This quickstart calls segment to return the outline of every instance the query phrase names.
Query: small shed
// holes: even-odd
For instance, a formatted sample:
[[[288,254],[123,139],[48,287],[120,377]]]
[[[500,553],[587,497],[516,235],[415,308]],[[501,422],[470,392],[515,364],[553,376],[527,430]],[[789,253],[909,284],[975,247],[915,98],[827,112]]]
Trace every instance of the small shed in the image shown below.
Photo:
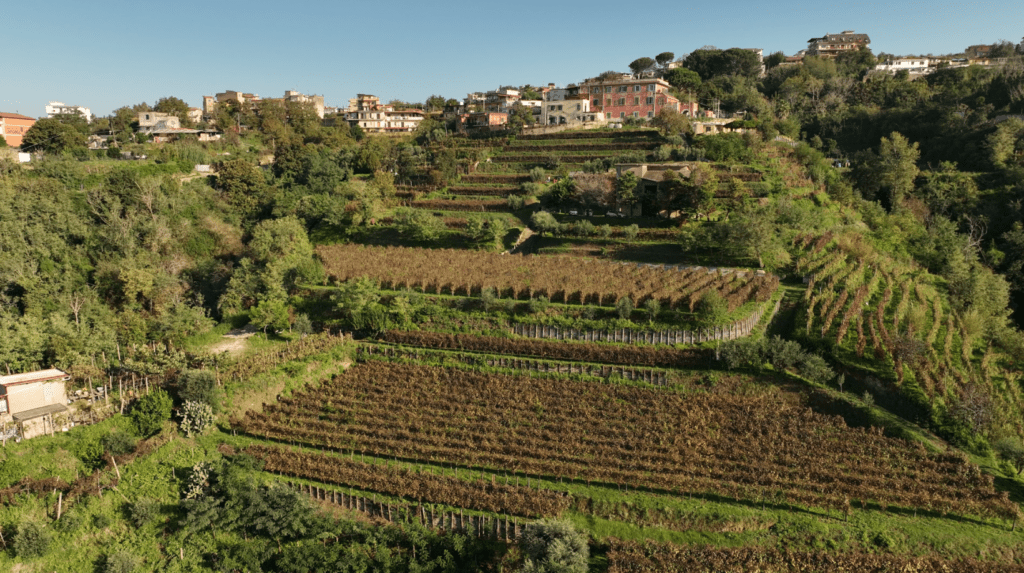
[[[68,411],[67,405],[68,401],[65,384],[71,377],[57,368],[39,371],[0,376],[0,420],[6,428],[12,424],[18,428],[21,437],[28,438],[55,431],[54,415],[63,413]]]

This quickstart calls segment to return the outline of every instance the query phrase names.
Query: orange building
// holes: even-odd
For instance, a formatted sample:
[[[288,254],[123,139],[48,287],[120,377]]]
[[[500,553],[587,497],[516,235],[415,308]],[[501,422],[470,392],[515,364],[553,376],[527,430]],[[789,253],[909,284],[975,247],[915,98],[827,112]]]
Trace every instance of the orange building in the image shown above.
[[[18,114],[0,112],[0,133],[5,139],[8,146],[15,147],[21,147],[23,136],[34,124],[36,120],[30,117]]]

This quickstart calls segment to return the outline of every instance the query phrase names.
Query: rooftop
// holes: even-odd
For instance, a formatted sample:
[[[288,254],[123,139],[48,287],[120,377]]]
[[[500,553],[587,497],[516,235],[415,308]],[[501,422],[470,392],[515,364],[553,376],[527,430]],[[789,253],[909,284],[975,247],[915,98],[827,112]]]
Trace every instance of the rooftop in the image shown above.
[[[50,380],[63,379],[70,375],[58,369],[48,369],[37,371],[10,375],[0,376],[0,385],[6,386],[10,385]]]
[[[35,118],[15,113],[0,112],[0,117],[14,119],[35,120]]]

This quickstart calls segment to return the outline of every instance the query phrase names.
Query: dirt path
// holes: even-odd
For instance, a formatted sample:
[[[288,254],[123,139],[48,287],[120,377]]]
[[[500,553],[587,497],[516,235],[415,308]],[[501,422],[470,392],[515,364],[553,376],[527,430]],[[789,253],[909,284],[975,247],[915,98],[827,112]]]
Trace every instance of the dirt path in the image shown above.
[[[237,357],[243,353],[247,346],[248,338],[257,333],[256,328],[248,324],[245,328],[233,330],[224,335],[222,341],[216,343],[209,348],[210,352],[215,355],[227,352],[230,357]]]

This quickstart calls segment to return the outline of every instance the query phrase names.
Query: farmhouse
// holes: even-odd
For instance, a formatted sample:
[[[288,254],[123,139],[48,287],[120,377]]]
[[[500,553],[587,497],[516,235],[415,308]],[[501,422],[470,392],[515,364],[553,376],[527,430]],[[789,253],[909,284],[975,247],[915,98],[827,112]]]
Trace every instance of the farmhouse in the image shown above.
[[[0,376],[0,422],[6,430],[12,423],[19,430],[18,434],[25,439],[54,431],[63,424],[54,422],[54,416],[68,411],[65,382],[71,378],[68,374],[58,369],[50,369],[38,371],[4,376]]]

